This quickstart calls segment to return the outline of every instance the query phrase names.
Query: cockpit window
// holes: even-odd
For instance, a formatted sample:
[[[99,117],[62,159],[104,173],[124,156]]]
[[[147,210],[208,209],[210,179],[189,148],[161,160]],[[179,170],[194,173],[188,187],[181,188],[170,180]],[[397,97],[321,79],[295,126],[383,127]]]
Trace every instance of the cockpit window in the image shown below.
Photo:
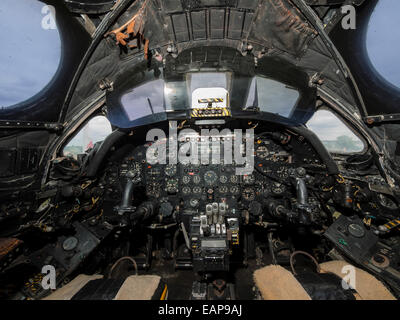
[[[164,80],[160,79],[147,82],[137,87],[132,89],[121,97],[121,103],[130,121],[145,117],[154,114],[160,113],[165,111],[164,106],[163,94],[164,90]]]
[[[327,110],[322,109],[317,111],[311,119],[307,122],[307,126],[315,133],[325,146],[329,152],[342,154],[363,152],[365,146],[361,139],[352,131],[333,113]]]
[[[400,10],[400,1],[396,0],[386,0],[384,1],[379,1],[376,6],[369,23],[366,42],[368,54],[373,66],[380,75],[386,80],[395,86],[400,87],[400,67],[398,60],[400,49],[397,43],[397,40],[400,36],[400,31],[398,27],[398,13]]]
[[[282,82],[261,76],[252,76],[237,74],[229,71],[219,72],[204,71],[182,73],[166,74],[162,70],[157,74],[153,72],[137,72],[125,80],[121,82],[121,86],[115,85],[118,89],[111,92],[107,95],[108,116],[112,124],[117,127],[126,128],[165,120],[168,113],[186,111],[192,109],[209,107],[230,108],[232,114],[257,106],[261,111],[275,114],[298,121],[302,121],[295,112],[301,98],[300,89],[289,86]],[[306,107],[310,104],[304,103]]]
[[[262,111],[277,114],[281,116],[289,118],[300,96],[298,91],[289,87],[282,83],[271,79],[257,76],[252,79],[245,106],[246,108],[257,107]]]
[[[106,117],[102,116],[97,116],[88,121],[84,126],[69,142],[63,149],[63,155],[66,156],[72,157],[76,159],[78,155],[83,153],[93,148],[95,143],[102,141],[112,132],[112,128],[110,122]]]
[[[229,93],[232,75],[231,73],[215,72],[199,72],[195,73],[188,73],[186,77],[187,84],[190,88],[189,97],[191,107],[199,107],[197,102],[191,99],[197,98],[196,91],[198,94],[199,90],[197,89],[211,89],[211,91],[208,91],[210,96],[204,97],[201,98],[217,98],[211,95],[215,94],[212,90],[220,91],[222,90],[226,92],[227,90]]]
[[[221,107],[226,106],[228,101],[227,97],[230,90],[231,84],[232,74],[227,72],[199,72],[195,73],[188,73],[186,76],[186,81],[189,88],[188,96],[190,102],[191,108],[198,108],[207,107],[207,104],[200,104],[198,100],[205,99],[213,99],[218,98],[222,99],[222,103],[214,103],[213,107]]]
[[[30,0],[2,0],[0,3],[0,26],[1,30],[0,37],[1,46],[0,55],[0,108],[6,108],[25,101],[39,93],[51,80],[54,76],[59,66],[61,55],[61,42],[55,19],[56,13],[53,7],[40,1]]]

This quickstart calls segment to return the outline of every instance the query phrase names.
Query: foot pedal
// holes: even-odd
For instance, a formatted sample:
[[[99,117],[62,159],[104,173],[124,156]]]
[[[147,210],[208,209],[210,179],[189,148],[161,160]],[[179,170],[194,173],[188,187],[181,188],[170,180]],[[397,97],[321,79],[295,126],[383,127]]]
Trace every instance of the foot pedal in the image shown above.
[[[207,298],[207,284],[196,281],[194,281],[192,287],[192,291],[190,300],[206,300]]]
[[[235,292],[234,285],[230,283],[226,283],[224,280],[218,279],[210,283],[201,282],[195,281],[192,286],[191,300],[235,300]]]

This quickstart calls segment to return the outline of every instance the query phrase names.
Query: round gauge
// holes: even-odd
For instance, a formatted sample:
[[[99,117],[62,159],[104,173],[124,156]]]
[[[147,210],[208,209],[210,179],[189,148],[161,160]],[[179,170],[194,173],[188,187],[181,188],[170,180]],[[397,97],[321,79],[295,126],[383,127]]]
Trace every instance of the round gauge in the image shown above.
[[[199,184],[201,181],[201,177],[197,175],[193,176],[193,181],[195,184]]]
[[[284,193],[286,190],[286,189],[285,185],[284,185],[280,183],[276,182],[272,185],[271,189],[272,193],[276,195],[280,195]]]
[[[191,198],[189,202],[191,207],[195,208],[196,207],[199,205],[199,200],[194,198]]]
[[[262,159],[266,159],[268,157],[269,151],[266,146],[259,146],[256,151],[256,156]]]
[[[174,179],[169,179],[171,180],[167,181],[166,190],[168,193],[173,194],[177,193],[178,191],[178,180]]]
[[[361,238],[365,235],[365,231],[363,227],[361,225],[357,224],[350,224],[348,227],[348,232],[355,237],[360,238]]]
[[[224,194],[228,193],[229,190],[227,186],[222,186],[219,188],[219,192],[222,194]]]
[[[183,175],[182,181],[185,185],[186,184],[190,183],[190,176],[185,175],[184,177]]]
[[[218,179],[218,175],[213,171],[207,171],[204,175],[204,179],[206,184],[208,185],[212,185],[216,183]]]
[[[151,147],[149,146],[146,151],[146,161],[151,164],[161,163],[160,162],[161,159],[165,159],[166,154],[166,150],[162,148],[158,148],[153,146]]]
[[[228,181],[228,177],[224,175],[220,176],[220,182],[223,183],[227,183]]]
[[[287,179],[289,176],[288,171],[286,167],[280,167],[277,171],[278,176],[284,179]]]
[[[183,195],[184,194],[189,194],[191,191],[190,187],[186,186],[182,188]]]
[[[200,194],[202,192],[202,188],[198,186],[197,186],[193,188],[193,193],[198,194]]]
[[[244,174],[243,179],[244,184],[249,185],[254,184],[255,180],[255,179],[254,175],[245,175]]]
[[[79,242],[77,238],[72,236],[64,240],[63,245],[63,249],[66,251],[70,251],[74,249],[75,249]]]
[[[231,186],[230,192],[233,194],[239,194],[240,192],[240,190],[238,186],[233,186],[232,188]]]
[[[152,164],[156,164],[158,160],[158,156],[156,152],[150,151],[152,152],[147,152],[146,155],[146,159],[142,161],[144,162],[147,161],[147,162]]]
[[[245,188],[242,193],[242,197],[246,200],[249,201],[253,201],[255,198],[255,193],[254,189],[247,187],[249,188]]]
[[[232,175],[230,178],[231,183],[235,183],[234,184],[238,183],[238,179],[239,180],[237,175]]]
[[[147,184],[147,192],[146,192],[148,196],[159,197],[160,195],[160,184],[156,182],[152,182]]]
[[[170,177],[175,175],[177,171],[177,169],[176,165],[167,165],[165,168],[165,174]]]

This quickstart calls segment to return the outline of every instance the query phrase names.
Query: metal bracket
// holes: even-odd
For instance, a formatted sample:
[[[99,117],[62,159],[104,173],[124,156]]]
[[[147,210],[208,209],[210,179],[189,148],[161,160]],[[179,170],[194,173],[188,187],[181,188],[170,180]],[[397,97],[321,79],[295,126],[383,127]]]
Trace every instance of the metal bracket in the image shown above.
[[[64,128],[62,124],[58,123],[51,123],[32,121],[11,121],[5,120],[7,121],[1,121],[0,119],[0,129],[19,129],[40,130],[45,130],[57,132],[61,132]]]
[[[387,122],[395,122],[400,121],[400,113],[396,113],[398,114],[389,114],[383,115],[369,116],[364,118],[364,122],[368,124],[369,125],[373,125],[378,123]]]

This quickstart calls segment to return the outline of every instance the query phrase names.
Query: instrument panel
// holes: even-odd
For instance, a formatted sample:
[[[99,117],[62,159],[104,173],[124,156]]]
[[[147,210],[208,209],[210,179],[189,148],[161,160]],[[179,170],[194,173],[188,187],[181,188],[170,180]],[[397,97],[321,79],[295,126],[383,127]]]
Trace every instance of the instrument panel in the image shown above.
[[[261,136],[256,139],[252,156],[254,170],[248,175],[239,175],[236,169],[243,168],[243,164],[236,164],[234,158],[230,164],[225,164],[222,151],[219,163],[215,164],[211,160],[207,163],[180,163],[150,164],[147,160],[148,149],[153,144],[147,143],[137,147],[124,157],[118,168],[119,179],[122,184],[128,175],[136,178],[136,186],[144,188],[146,198],[163,202],[169,202],[175,207],[194,210],[201,210],[207,203],[220,202],[231,203],[230,208],[240,209],[241,206],[246,206],[255,201],[262,202],[265,198],[276,197],[283,197],[294,193],[289,182],[289,170],[305,165],[319,167],[322,171],[326,168],[312,147],[307,141],[291,137],[292,139],[276,141],[270,137]],[[211,146],[205,148],[204,144],[200,144],[198,152],[203,155],[207,154],[211,156],[213,151]],[[190,137],[180,141],[178,146],[191,139]],[[218,137],[222,140],[227,137]]]

